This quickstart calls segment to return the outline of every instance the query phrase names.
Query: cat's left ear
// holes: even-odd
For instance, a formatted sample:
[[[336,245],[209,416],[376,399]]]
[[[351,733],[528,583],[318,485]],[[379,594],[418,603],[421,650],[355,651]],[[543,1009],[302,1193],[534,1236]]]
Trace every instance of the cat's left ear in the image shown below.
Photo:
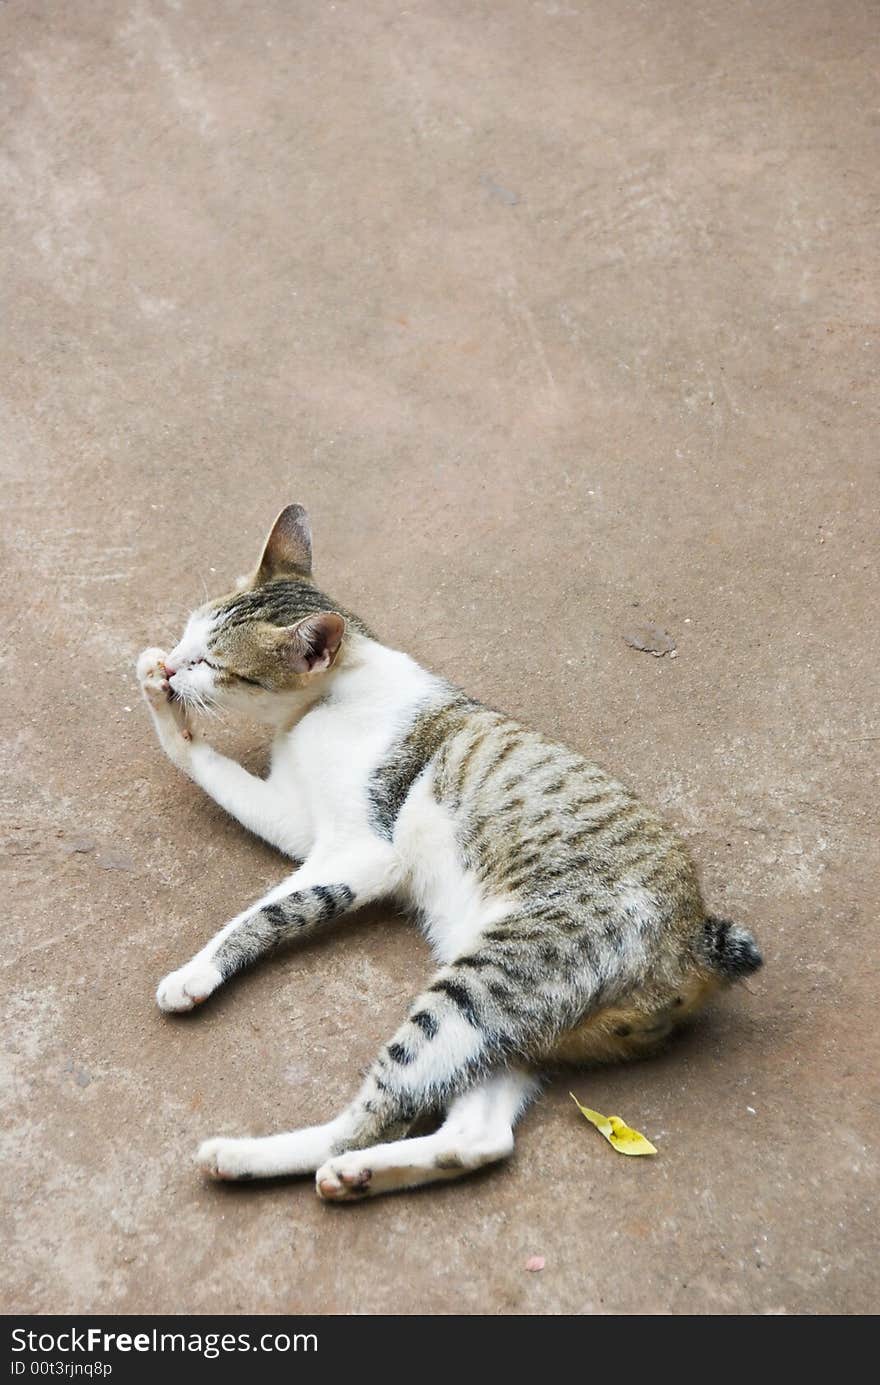
[[[292,672],[302,675],[326,671],[333,665],[339,650],[345,629],[345,621],[337,612],[327,611],[308,616],[286,632],[285,646],[285,658]]]
[[[260,585],[274,577],[289,574],[309,578],[312,570],[312,539],[308,515],[303,505],[293,504],[285,507],[276,518],[265,544],[257,572],[256,585]]]

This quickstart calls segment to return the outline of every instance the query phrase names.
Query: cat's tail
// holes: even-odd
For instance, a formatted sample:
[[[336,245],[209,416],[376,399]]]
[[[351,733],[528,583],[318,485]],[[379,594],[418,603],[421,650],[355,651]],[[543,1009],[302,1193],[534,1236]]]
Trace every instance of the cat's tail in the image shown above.
[[[752,934],[743,927],[725,919],[710,915],[706,917],[703,927],[701,946],[704,959],[715,973],[728,982],[739,980],[757,971],[763,965],[763,958]]]

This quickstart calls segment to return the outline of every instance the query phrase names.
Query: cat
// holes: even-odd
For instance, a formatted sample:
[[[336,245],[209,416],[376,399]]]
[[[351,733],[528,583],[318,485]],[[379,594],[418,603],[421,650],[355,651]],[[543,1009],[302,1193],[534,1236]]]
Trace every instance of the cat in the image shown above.
[[[311,528],[304,508],[290,504],[275,519],[254,574],[195,611],[174,651],[145,650],[136,672],[160,742],[169,759],[245,827],[301,863],[280,885],[224,926],[189,962],[160,983],[156,1001],[164,1012],[186,1012],[282,942],[307,935],[370,901],[393,896],[417,914],[440,968],[374,1062],[353,1102],[326,1124],[261,1138],[214,1138],[202,1144],[197,1158],[208,1175],[227,1180],[314,1173],[320,1198],[347,1201],[458,1176],[511,1154],[515,1121],[539,1090],[542,1072],[555,1065],[648,1054],[720,988],[757,970],[763,959],[746,929],[706,913],[689,851],[662,820],[597,765],[481,703],[378,640],[361,620],[321,592],[313,581]],[[199,711],[217,707],[253,717],[274,730],[271,771],[264,781],[212,748],[198,731]],[[442,1118],[434,1133],[405,1136],[426,1112]]]

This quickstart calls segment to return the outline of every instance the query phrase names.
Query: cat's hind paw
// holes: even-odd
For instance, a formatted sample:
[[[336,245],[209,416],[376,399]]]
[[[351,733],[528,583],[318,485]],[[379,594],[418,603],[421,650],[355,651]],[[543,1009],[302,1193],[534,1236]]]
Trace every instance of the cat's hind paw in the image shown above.
[[[255,1176],[250,1166],[249,1148],[254,1142],[248,1139],[214,1138],[205,1141],[200,1145],[196,1157],[197,1164],[209,1178],[222,1181],[243,1181]]]
[[[156,994],[157,1005],[166,1013],[180,1013],[189,1011],[206,1000],[221,983],[223,975],[211,962],[192,962],[166,976],[159,984]]]
[[[363,1164],[363,1156],[355,1151],[326,1163],[316,1174],[316,1191],[319,1198],[326,1201],[348,1201],[359,1200],[371,1194],[372,1170]]]

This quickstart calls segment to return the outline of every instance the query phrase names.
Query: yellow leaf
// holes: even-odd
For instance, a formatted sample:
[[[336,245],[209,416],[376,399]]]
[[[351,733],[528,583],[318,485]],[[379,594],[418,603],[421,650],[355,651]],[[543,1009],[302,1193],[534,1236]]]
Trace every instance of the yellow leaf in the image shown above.
[[[599,1131],[618,1152],[628,1155],[649,1155],[657,1153],[656,1147],[641,1134],[627,1126],[620,1116],[606,1116],[582,1105],[572,1093],[570,1093],[578,1108],[586,1119],[596,1127]]]

